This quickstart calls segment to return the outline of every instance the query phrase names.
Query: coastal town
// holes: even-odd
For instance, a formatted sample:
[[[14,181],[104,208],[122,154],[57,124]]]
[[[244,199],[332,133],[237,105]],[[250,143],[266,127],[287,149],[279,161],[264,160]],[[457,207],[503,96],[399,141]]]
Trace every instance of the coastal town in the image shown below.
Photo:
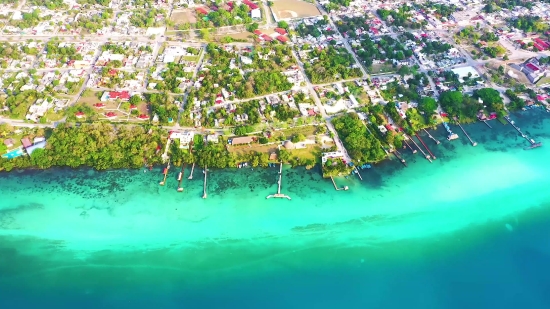
[[[291,198],[281,193],[282,163],[309,168],[319,165],[325,178],[339,176],[368,177],[368,169],[390,157],[408,166],[401,152],[418,153],[431,162],[437,159],[429,148],[461,138],[476,146],[463,124],[482,122],[488,127],[507,124],[525,140],[525,150],[540,147],[542,143],[515,126],[511,112],[536,109],[543,113],[550,111],[550,4],[544,1],[468,0],[401,1],[333,0],[312,1],[292,0],[253,1],[195,0],[140,1],[112,0],[21,0],[17,2],[0,1],[0,155],[0,169],[92,166],[97,169],[120,168],[143,168],[145,172],[157,165],[164,166],[160,184],[165,185],[171,166],[181,167],[181,172],[176,172],[180,191],[183,177],[191,179],[195,168],[203,171],[205,199],[208,168],[274,167],[279,169],[278,192],[270,197]],[[340,186],[332,179],[336,191],[348,189]],[[438,128],[444,132],[443,138],[433,132]],[[192,167],[190,175],[185,175],[186,166]]]

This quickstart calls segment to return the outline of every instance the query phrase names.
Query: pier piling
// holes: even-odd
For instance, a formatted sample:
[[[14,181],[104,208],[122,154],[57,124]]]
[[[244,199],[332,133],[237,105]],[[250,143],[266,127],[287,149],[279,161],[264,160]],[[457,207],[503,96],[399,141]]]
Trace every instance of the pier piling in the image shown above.
[[[484,123],[490,128],[492,128],[486,120],[483,120]]]
[[[392,153],[397,157],[395,158],[399,159],[402,164],[406,167],[407,167],[407,163],[406,163],[405,159],[403,159],[400,153],[398,153],[400,152],[396,150]]]

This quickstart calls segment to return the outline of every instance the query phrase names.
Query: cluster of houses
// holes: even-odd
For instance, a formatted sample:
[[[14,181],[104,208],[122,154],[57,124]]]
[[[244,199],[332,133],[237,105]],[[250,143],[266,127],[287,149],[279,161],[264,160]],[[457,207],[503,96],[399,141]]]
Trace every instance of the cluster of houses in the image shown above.
[[[56,113],[62,110],[66,107],[69,102],[69,99],[61,99],[53,98],[49,99],[45,98],[43,99],[39,99],[30,106],[28,111],[26,115],[26,119],[35,123],[39,121],[41,117],[44,117],[48,110],[53,109]]]
[[[519,66],[519,70],[524,73],[531,83],[535,84],[540,80],[545,77],[550,77],[550,65],[547,63],[541,63],[538,58],[534,57],[529,59],[525,62]]]

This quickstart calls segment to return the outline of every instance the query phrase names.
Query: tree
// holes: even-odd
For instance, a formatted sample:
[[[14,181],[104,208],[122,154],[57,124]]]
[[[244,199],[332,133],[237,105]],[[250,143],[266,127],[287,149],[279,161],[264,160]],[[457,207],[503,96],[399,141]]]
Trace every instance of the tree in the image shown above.
[[[291,139],[291,142],[296,143],[301,142],[306,140],[306,137],[302,134],[298,134],[294,135]]]
[[[509,59],[508,55],[505,54],[502,59],[504,61],[508,61]]]
[[[446,91],[442,93],[441,92],[439,99],[439,101],[442,107],[449,113],[454,115],[458,115],[459,114],[461,105],[464,98],[462,93],[459,91]]]
[[[136,105],[140,103],[141,101],[141,97],[138,95],[133,95],[129,100],[129,101],[132,105]]]
[[[418,105],[418,109],[423,112],[429,115],[433,114],[437,107],[437,102],[434,98],[430,97],[425,97],[423,98],[422,98]]]
[[[288,29],[289,26],[287,22],[282,20],[283,21],[279,21],[278,23],[278,27],[285,29]]]
[[[410,66],[404,65],[400,67],[398,71],[398,74],[403,77],[403,76],[408,75],[412,72],[411,71],[409,67]]]
[[[199,34],[200,38],[204,40],[210,40],[210,33],[209,29],[200,29]]]

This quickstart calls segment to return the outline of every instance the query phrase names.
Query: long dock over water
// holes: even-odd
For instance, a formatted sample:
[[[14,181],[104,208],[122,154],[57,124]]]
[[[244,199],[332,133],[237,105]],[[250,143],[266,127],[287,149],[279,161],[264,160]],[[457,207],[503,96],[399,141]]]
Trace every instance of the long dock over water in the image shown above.
[[[425,129],[423,129],[426,134],[427,134],[430,139],[432,139],[438,146],[440,143],[440,141],[436,139]]]
[[[406,135],[403,135],[407,138],[416,146],[428,161],[432,163],[432,161],[430,157],[430,155],[426,154],[412,138],[413,137],[410,137]]]
[[[168,157],[168,161],[167,166],[168,167],[164,168],[163,173],[164,176],[162,181],[159,184],[162,186],[164,186],[166,182],[167,177],[169,169],[170,169],[170,160]]]
[[[192,165],[192,166],[191,170],[190,175],[188,178],[189,180],[193,179],[193,175],[195,164],[194,162]]]
[[[477,143],[473,141],[462,126],[458,120],[459,119],[455,117],[454,119],[465,135],[469,140],[471,142],[472,146],[477,146]]]
[[[207,172],[208,170],[206,164],[205,166],[204,173],[204,177],[203,194],[203,199],[206,199],[207,197]]]
[[[415,134],[417,138],[426,149],[430,155],[433,159],[436,159],[435,155],[433,155],[433,154],[426,144],[424,142],[417,133]]]
[[[528,141],[531,145],[530,147],[523,148],[526,149],[531,149],[536,148],[542,146],[542,142],[535,142],[535,140],[531,138],[529,138],[526,134],[521,131],[519,127],[516,126],[514,121],[509,118],[511,117],[507,116],[504,116],[505,119],[517,130],[520,135]]]
[[[406,135],[404,135],[405,137],[405,139],[403,140],[406,146],[410,149],[413,154],[416,154],[417,150],[412,148],[409,143],[408,143],[406,139]]]
[[[182,192],[183,191],[183,187],[181,186],[184,175],[184,172],[187,164],[185,162],[182,166],[182,168],[178,176],[178,186],[177,190],[178,192]]]
[[[393,153],[396,157],[405,167],[407,167],[407,163],[406,163],[405,159],[403,159],[401,154],[396,148]]]
[[[287,195],[281,193],[282,175],[282,170],[283,164],[281,161],[278,177],[278,190],[276,194],[269,195],[265,198],[267,199],[272,198],[285,198],[289,200],[291,200],[291,198]]]

